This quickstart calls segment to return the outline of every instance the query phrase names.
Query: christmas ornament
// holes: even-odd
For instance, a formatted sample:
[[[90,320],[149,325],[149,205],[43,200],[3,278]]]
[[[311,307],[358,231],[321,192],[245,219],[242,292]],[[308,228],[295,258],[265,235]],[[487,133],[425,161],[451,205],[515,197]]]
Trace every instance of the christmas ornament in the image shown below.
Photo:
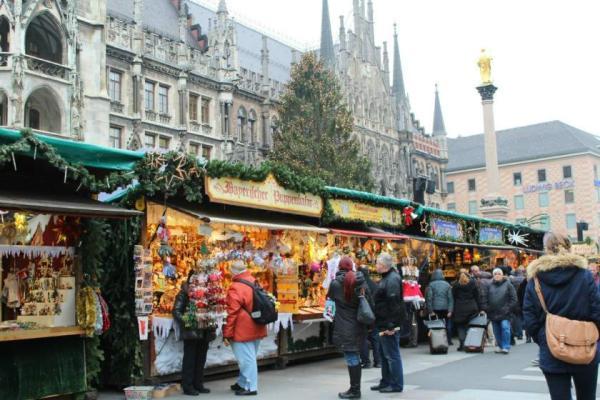
[[[404,225],[408,226],[412,225],[414,219],[418,218],[418,215],[414,213],[414,208],[410,206],[408,206],[403,209],[402,213],[404,217]]]
[[[508,239],[510,243],[514,245],[518,245],[527,246],[528,239],[526,238],[529,234],[525,233],[521,234],[519,230],[515,231],[509,231],[508,234]]]
[[[429,228],[429,225],[426,220],[427,219],[423,219],[420,223],[420,228],[421,232],[426,233],[427,233]]]

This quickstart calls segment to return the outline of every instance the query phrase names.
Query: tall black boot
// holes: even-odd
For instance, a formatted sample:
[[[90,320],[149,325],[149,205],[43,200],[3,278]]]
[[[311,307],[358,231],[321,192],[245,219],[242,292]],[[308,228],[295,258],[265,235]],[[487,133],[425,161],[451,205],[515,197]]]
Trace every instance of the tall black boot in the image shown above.
[[[347,392],[339,393],[338,396],[341,399],[361,399],[361,379],[362,369],[360,365],[355,366],[349,366],[348,368],[350,379],[350,388]]]

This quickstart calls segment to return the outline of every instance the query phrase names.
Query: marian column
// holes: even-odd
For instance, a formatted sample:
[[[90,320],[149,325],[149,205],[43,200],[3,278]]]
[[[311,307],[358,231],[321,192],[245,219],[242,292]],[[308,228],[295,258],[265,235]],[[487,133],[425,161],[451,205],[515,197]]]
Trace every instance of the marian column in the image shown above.
[[[477,89],[482,99],[484,127],[486,171],[487,183],[487,193],[481,201],[481,211],[483,216],[487,218],[506,220],[509,211],[507,199],[501,196],[501,192],[497,151],[497,145],[494,121],[493,97],[497,87],[493,85],[491,78],[491,57],[482,49],[478,64],[480,69],[481,79],[481,85]]]

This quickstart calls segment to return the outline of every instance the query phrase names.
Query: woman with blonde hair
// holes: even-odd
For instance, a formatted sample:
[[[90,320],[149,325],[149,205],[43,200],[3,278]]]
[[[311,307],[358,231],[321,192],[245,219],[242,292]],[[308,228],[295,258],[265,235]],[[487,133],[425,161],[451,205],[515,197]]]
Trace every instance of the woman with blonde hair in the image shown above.
[[[473,280],[465,270],[460,273],[459,278],[455,283],[452,289],[454,300],[454,308],[453,321],[458,333],[459,343],[458,351],[464,351],[464,345],[469,321],[481,311],[480,296],[479,290],[474,279]]]
[[[543,237],[546,254],[530,264],[527,270],[528,281],[524,300],[523,311],[525,327],[527,331],[539,346],[539,366],[545,376],[552,400],[571,400],[571,380],[575,385],[577,400],[589,400],[596,399],[597,380],[600,355],[597,347],[595,356],[589,364],[573,364],[560,360],[553,356],[547,342],[545,321],[547,312],[571,320],[592,322],[600,326],[600,295],[591,272],[587,268],[587,260],[580,256],[570,253],[571,242],[564,236],[550,232]],[[541,295],[536,294],[536,283],[540,287]],[[543,298],[546,308],[542,307],[541,298]]]

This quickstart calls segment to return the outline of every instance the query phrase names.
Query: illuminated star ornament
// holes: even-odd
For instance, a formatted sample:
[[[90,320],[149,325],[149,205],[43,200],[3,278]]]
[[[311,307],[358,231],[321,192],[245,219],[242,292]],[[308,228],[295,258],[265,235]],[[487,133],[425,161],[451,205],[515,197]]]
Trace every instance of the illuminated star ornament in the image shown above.
[[[428,222],[424,219],[420,222],[420,228],[421,232],[426,233],[428,232],[429,226]]]
[[[518,245],[527,246],[528,239],[525,238],[530,234],[525,233],[521,234],[519,230],[515,232],[513,231],[509,231],[508,234],[508,239],[510,243],[514,245]]]

